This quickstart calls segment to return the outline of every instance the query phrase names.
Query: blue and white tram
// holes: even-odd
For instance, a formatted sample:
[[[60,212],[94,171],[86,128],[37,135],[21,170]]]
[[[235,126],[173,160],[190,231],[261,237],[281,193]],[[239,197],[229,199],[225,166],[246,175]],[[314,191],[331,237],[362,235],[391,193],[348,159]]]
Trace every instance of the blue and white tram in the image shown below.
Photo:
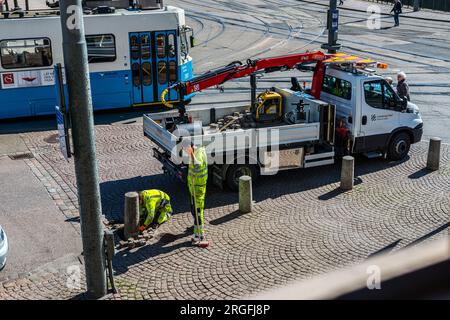
[[[117,108],[131,106],[159,104],[162,91],[179,80],[184,81],[193,77],[192,59],[189,55],[191,29],[185,25],[184,10],[169,5],[162,9],[152,10],[137,10],[119,9],[107,14],[85,14],[85,30],[89,63],[91,86],[94,110]],[[54,85],[53,66],[58,63],[63,64],[62,38],[59,15],[54,14],[41,17],[6,18],[0,19],[0,119],[50,114],[54,113],[56,100]],[[176,102],[181,98],[175,90],[170,90],[168,100]]]

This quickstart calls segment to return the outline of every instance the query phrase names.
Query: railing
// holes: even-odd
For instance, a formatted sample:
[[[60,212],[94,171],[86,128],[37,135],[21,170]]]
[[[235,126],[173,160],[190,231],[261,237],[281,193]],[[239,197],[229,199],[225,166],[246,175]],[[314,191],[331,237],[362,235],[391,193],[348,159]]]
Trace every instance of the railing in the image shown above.
[[[443,11],[450,11],[450,0],[419,0],[419,7],[429,9]],[[365,0],[368,1],[385,4],[393,4],[395,0]],[[414,0],[401,0],[403,6],[410,7],[412,8],[414,5]]]

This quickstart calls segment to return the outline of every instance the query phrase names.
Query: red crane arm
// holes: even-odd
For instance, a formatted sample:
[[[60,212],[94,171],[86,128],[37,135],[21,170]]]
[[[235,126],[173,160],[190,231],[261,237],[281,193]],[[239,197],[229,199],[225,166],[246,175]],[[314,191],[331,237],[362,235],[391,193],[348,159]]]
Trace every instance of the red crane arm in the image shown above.
[[[282,71],[292,69],[301,64],[322,61],[328,57],[323,53],[318,51],[314,52],[288,55],[275,57],[252,60],[248,60],[247,64],[243,65],[239,62],[235,62],[227,66],[214,70],[208,72],[183,83],[184,88],[184,92],[186,95],[203,90],[207,88],[221,84],[232,79],[240,78],[248,76],[256,72],[263,72],[267,73],[277,71]]]

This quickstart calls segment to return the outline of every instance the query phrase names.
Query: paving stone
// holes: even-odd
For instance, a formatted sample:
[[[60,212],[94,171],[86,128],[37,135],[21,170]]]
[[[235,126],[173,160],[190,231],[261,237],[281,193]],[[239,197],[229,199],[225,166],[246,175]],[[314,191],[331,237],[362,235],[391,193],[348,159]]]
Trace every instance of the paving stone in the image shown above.
[[[427,143],[412,145],[409,161],[393,162],[356,159],[355,174],[363,181],[350,192],[337,192],[340,170],[338,165],[321,168],[282,172],[276,176],[262,177],[254,191],[255,205],[254,212],[245,216],[232,214],[238,209],[236,194],[211,188],[207,191],[205,216],[207,237],[214,243],[206,250],[192,247],[190,241],[193,221],[189,211],[189,198],[180,183],[162,174],[161,165],[149,155],[154,145],[142,135],[142,127],[137,125],[96,126],[97,147],[102,194],[102,204],[106,218],[120,223],[123,219],[123,196],[126,191],[148,188],[158,188],[170,194],[175,212],[171,221],[160,226],[156,237],[149,239],[147,244],[130,251],[120,250],[114,262],[119,293],[110,299],[164,299],[205,297],[209,299],[228,298],[234,299],[296,279],[304,279],[364,260],[371,254],[401,239],[393,250],[398,250],[447,223],[450,216],[450,204],[446,190],[450,190],[450,149],[445,144],[442,148],[441,170],[422,176],[416,177],[426,162]],[[76,195],[71,191],[77,188],[72,164],[59,157],[57,148],[43,151],[40,146],[44,133],[35,132],[25,134],[27,145],[36,147],[36,156],[28,162],[47,173],[44,181],[57,191],[59,208],[68,214],[77,208]],[[31,297],[48,298],[73,297],[81,291],[67,289],[67,275],[61,272],[28,276],[30,283],[16,292],[21,300]],[[0,297],[8,298],[15,285],[11,285],[10,290],[0,288]],[[125,244],[131,250],[147,235]],[[448,230],[444,230],[432,238],[448,235]]]

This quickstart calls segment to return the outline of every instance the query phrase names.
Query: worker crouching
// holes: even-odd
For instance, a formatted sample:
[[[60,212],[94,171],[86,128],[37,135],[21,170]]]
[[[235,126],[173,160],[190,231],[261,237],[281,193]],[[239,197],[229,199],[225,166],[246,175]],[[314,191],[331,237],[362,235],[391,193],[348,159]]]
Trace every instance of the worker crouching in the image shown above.
[[[202,247],[208,246],[208,242],[206,240],[204,230],[204,208],[206,191],[206,187],[208,175],[207,160],[206,152],[204,147],[198,147],[192,144],[188,151],[190,162],[189,162],[187,182],[190,195],[191,212],[194,218],[194,236],[192,240],[192,244]]]
[[[154,189],[149,190],[144,190],[139,193],[140,213],[140,225],[139,229],[141,233],[142,232],[150,227],[153,229],[156,229],[162,224],[170,219],[173,211],[170,202],[170,198],[167,194],[162,191]]]

